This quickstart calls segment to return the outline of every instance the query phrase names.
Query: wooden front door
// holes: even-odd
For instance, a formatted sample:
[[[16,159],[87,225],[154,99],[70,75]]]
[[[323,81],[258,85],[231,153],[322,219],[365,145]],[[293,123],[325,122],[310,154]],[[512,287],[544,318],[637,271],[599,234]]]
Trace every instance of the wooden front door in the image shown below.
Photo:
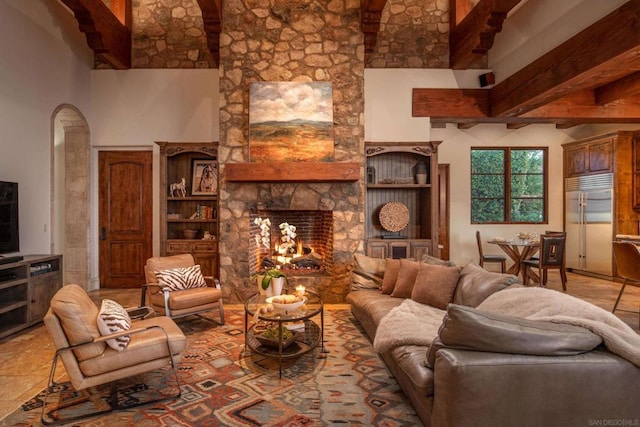
[[[439,206],[439,231],[440,257],[441,259],[450,260],[449,225],[450,220],[449,203],[449,164],[438,164]]]
[[[152,151],[100,151],[99,156],[99,273],[101,288],[126,288],[139,287],[145,282],[144,264],[148,258],[152,256]]]

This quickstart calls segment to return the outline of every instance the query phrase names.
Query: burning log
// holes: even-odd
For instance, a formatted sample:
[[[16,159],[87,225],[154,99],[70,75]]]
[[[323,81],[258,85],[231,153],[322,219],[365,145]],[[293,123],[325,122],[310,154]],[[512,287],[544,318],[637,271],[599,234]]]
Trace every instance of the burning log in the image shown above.
[[[312,252],[305,255],[298,257],[294,258],[289,262],[293,265],[299,268],[321,269],[322,265],[322,260],[321,256],[314,252]]]

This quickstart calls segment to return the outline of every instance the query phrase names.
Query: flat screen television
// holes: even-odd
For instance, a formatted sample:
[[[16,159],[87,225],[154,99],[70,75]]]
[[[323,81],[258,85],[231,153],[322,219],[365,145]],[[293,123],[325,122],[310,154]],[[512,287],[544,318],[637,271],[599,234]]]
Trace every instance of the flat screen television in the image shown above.
[[[0,181],[0,254],[4,254],[18,252],[20,247],[19,243],[18,200],[18,183]]]

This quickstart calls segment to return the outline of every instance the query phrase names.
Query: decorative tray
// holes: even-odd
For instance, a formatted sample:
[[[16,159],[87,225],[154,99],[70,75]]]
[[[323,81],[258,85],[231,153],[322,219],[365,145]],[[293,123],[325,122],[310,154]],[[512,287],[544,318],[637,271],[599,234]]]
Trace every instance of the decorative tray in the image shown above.
[[[258,340],[261,344],[265,346],[278,348],[279,344],[279,340],[277,337],[273,339],[266,330],[265,332],[255,335],[256,340]],[[298,337],[299,333],[294,331],[290,331],[284,327],[283,334],[291,332],[291,336],[287,339],[282,342],[282,348],[284,349],[294,343]],[[265,334],[268,334],[266,337]]]

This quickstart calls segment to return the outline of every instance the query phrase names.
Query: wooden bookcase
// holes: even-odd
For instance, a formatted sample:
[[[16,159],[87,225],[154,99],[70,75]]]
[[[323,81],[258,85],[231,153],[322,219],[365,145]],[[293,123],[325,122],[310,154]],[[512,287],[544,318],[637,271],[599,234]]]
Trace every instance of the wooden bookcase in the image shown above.
[[[365,151],[366,155],[366,252],[368,256],[380,258],[420,258],[425,254],[439,256],[438,219],[438,171],[437,148],[440,141],[418,143],[366,143]],[[396,232],[386,231],[382,226],[379,219],[381,207],[390,202],[399,202],[405,205],[409,212],[409,222],[405,229]],[[419,162],[425,162],[427,169],[426,183],[418,183],[416,177],[416,167]]]
[[[14,333],[41,321],[44,317],[49,307],[50,301],[53,296],[62,286],[62,255],[27,255],[20,261],[0,265],[0,338]]]
[[[162,256],[190,253],[194,256],[196,264],[200,264],[204,275],[218,277],[218,199],[217,142],[203,143],[173,142],[159,141],[155,143],[160,147],[160,252]],[[194,194],[194,163],[200,161],[213,162],[215,173],[215,182],[213,194]],[[179,182],[185,178],[185,196],[171,192],[171,184]],[[195,237],[186,237],[183,230],[195,230]],[[205,234],[211,235],[210,239],[205,239]]]

